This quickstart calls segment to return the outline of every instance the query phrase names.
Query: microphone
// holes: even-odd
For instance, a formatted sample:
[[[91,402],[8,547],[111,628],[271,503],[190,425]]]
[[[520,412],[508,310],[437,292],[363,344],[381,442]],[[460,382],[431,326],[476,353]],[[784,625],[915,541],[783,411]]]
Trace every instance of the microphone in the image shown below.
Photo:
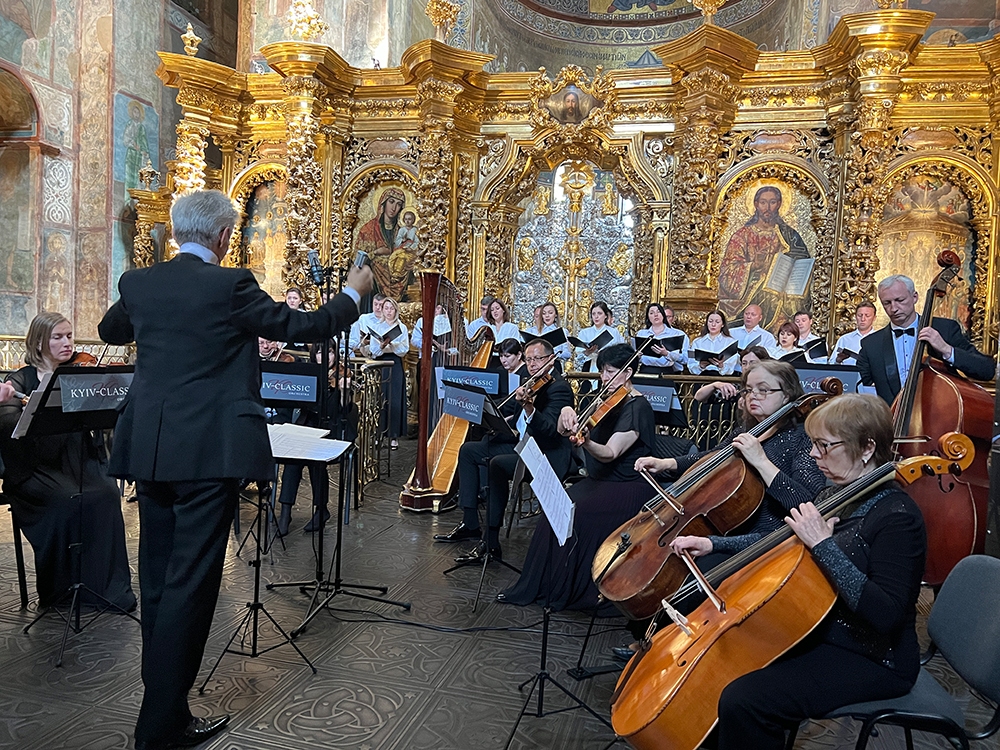
[[[316,286],[322,286],[324,275],[324,270],[320,262],[318,252],[314,249],[309,250],[307,255],[312,279]]]

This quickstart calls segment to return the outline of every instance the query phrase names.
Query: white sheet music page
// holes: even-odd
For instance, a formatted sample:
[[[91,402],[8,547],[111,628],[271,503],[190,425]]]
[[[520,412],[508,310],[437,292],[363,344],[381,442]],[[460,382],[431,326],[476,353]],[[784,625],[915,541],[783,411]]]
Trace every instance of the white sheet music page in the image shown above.
[[[24,408],[12,434],[12,438],[18,439],[26,435],[31,423],[33,417],[40,405],[42,397],[51,378],[53,373],[49,372],[42,376],[38,387],[30,394],[28,402]]]
[[[575,505],[568,495],[560,479],[555,474],[548,460],[544,455],[533,438],[529,437],[517,445],[516,450],[532,476],[530,484],[560,545],[563,546],[573,533]]]
[[[330,462],[339,458],[351,444],[343,441],[326,439],[322,437],[330,431],[289,424],[267,425],[273,457],[279,459],[294,459],[308,461]]]

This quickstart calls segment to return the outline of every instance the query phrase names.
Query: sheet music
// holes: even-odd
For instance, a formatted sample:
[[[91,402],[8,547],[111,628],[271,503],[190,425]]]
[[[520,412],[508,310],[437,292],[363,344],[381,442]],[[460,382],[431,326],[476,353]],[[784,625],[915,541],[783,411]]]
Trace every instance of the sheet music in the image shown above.
[[[279,424],[277,425],[268,425],[268,433],[273,457],[278,458],[330,462],[340,457],[351,444],[344,441],[326,439],[322,437],[330,431],[290,424]]]
[[[515,449],[531,474],[532,478],[530,484],[560,545],[564,546],[567,540],[572,536],[575,511],[575,506],[547,459],[541,451],[533,437],[527,437]]]
[[[24,408],[12,434],[12,438],[18,439],[26,435],[34,415],[40,405],[48,384],[51,378],[53,373],[49,372],[42,376],[38,387],[30,394],[28,402]]]

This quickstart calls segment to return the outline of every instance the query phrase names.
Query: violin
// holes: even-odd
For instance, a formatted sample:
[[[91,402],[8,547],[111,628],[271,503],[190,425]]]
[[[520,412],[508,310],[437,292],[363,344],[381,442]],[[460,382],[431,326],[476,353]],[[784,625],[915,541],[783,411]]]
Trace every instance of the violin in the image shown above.
[[[597,426],[601,420],[632,396],[632,389],[626,388],[624,384],[620,384],[612,389],[610,386],[611,380],[593,398],[586,409],[577,416],[578,431],[569,437],[572,443],[579,445],[584,441],[584,431]],[[632,368],[634,373],[634,364],[642,355],[643,350],[653,339],[649,339],[643,345],[639,347],[624,365],[620,368],[619,372]]]
[[[90,367],[97,366],[99,359],[93,355],[84,351],[76,351],[71,358],[62,364],[66,366],[77,366]]]
[[[550,383],[555,379],[552,370],[557,356],[553,352],[543,364],[541,369],[536,374],[531,376],[527,379],[513,392],[497,405],[498,409],[503,407],[523,389],[524,395],[524,400],[532,400]]]
[[[599,547],[594,559],[592,571],[602,596],[613,603],[632,620],[646,619],[656,612],[661,600],[677,591],[688,575],[688,567],[669,545],[679,536],[704,536],[727,533],[749,519],[763,501],[765,488],[762,480],[730,443],[702,458],[664,491],[647,472],[639,472],[658,493],[634,518],[622,525]],[[794,416],[802,418],[819,405],[843,391],[842,382],[835,378],[827,378],[820,382],[824,392],[808,394],[787,404],[748,432],[763,441],[771,437],[786,420]],[[619,540],[623,534],[629,534],[630,546],[614,560]]]
[[[697,582],[687,585],[672,598],[673,603],[700,587],[709,597],[687,617],[677,612],[666,598],[661,605],[673,622],[645,639],[618,682],[612,701],[611,718],[614,731],[636,749],[695,750],[717,721],[719,695],[729,683],[778,659],[819,625],[837,601],[837,592],[800,539],[787,526],[777,530],[704,575],[690,562]],[[907,486],[921,477],[959,473],[973,464],[974,452],[971,439],[953,432],[938,442],[943,456],[925,455],[883,464],[816,504],[824,518],[839,516],[875,488],[894,479]]]

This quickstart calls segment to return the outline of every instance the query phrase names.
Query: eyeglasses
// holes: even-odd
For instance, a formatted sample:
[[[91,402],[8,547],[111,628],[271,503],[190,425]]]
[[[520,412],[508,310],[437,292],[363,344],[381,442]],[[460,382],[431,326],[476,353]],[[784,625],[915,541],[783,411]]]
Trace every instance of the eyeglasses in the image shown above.
[[[777,392],[781,392],[783,388],[755,388],[748,387],[743,389],[741,393],[745,397],[755,397],[761,399],[765,399],[772,393]]]
[[[548,361],[551,357],[551,355],[547,356],[541,357],[526,357],[524,362],[531,363],[543,363]]]
[[[840,441],[828,442],[820,440],[811,439],[812,446],[814,447],[821,457],[825,457],[830,449],[836,446],[844,444],[845,441]]]

